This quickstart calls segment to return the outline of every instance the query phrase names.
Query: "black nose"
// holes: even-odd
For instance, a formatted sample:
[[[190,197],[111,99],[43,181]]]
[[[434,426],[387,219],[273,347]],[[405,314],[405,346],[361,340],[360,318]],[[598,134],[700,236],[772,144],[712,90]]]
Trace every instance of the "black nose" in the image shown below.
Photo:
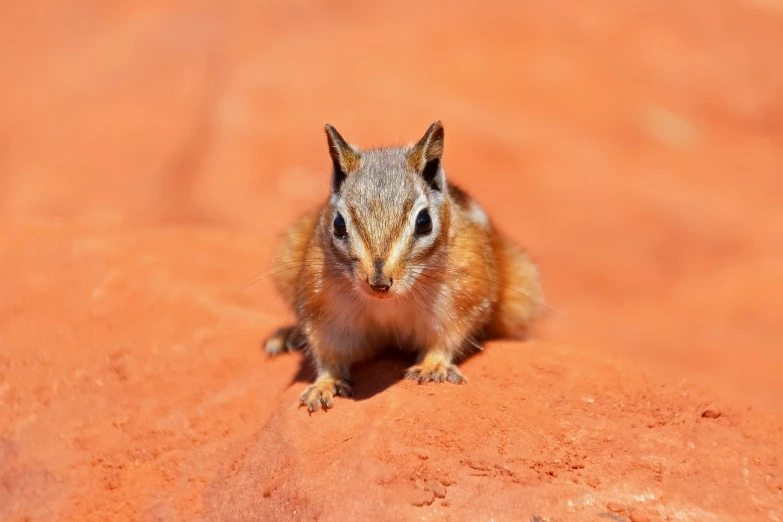
[[[368,280],[369,285],[371,289],[377,292],[387,292],[391,288],[393,281],[391,277],[387,278],[389,279],[373,278],[372,280]]]

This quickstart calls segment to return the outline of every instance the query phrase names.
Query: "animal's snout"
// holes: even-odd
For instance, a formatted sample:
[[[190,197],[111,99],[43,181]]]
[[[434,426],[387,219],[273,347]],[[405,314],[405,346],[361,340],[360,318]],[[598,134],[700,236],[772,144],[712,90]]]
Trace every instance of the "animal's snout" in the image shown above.
[[[380,292],[388,292],[392,285],[393,281],[391,277],[376,276],[367,280],[370,287],[373,291]]]
[[[385,273],[384,268],[384,262],[381,258],[377,257],[373,260],[373,269],[374,269],[367,279],[367,283],[372,290],[378,294],[388,293],[393,283],[393,280],[391,276]]]

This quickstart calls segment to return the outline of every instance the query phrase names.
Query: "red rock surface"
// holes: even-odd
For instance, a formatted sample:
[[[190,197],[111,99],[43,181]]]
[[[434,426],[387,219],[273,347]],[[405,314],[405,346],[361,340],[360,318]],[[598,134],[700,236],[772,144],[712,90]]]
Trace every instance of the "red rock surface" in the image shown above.
[[[783,518],[783,357],[780,320],[783,241],[783,6],[776,1],[547,2],[487,3],[231,2],[79,2],[0,3],[0,71],[0,520],[386,519],[507,520],[778,520]],[[477,196],[500,226],[530,249],[541,266],[553,312],[530,343],[497,342],[463,364],[469,385],[415,385],[398,380],[405,362],[390,356],[357,369],[356,400],[339,400],[332,411],[310,416],[295,406],[309,368],[297,354],[268,360],[259,349],[265,334],[290,319],[267,280],[248,285],[267,267],[275,235],[302,210],[321,201],[328,187],[328,161],[321,124],[331,122],[350,140],[365,145],[414,140],[437,118],[446,123],[446,173]]]

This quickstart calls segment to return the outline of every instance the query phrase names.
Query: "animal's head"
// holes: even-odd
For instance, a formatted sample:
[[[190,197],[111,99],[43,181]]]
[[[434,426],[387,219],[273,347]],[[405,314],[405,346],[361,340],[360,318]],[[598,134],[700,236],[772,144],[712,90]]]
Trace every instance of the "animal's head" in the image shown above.
[[[444,144],[444,128],[439,120],[431,126],[417,143],[408,147],[362,150],[350,144],[330,125],[325,126],[333,166],[330,203],[323,215],[321,223],[327,250],[347,270],[358,290],[372,297],[387,298],[403,295],[414,283],[423,268],[435,262],[445,251],[450,220],[450,209],[444,172],[441,163]]]

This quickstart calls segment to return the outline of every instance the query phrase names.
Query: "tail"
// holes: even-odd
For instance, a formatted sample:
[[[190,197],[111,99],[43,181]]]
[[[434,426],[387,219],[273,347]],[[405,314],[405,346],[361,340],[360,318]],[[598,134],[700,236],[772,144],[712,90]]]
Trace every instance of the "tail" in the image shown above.
[[[541,313],[545,307],[543,291],[538,268],[526,254],[512,242],[502,236],[495,249],[498,262],[498,278],[501,285],[495,315],[489,326],[487,333],[490,338],[523,339],[528,338],[530,325]]]

